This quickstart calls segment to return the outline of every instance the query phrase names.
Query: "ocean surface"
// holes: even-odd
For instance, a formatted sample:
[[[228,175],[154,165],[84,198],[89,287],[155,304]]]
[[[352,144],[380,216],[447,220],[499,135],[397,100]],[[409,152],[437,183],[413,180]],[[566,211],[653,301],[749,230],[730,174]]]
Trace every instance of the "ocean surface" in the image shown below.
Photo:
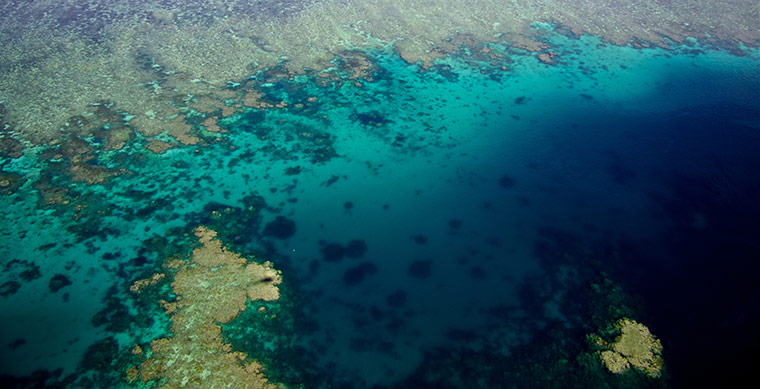
[[[251,74],[264,100],[287,103],[279,109],[242,109],[218,121],[222,132],[208,133],[210,145],[175,147],[158,155],[144,150],[139,137],[119,150],[99,150],[91,164],[123,172],[97,184],[68,181],[46,167],[64,163],[40,146],[15,159],[3,159],[3,170],[27,180],[14,193],[1,196],[0,371],[5,385],[91,387],[150,386],[124,380],[124,371],[139,362],[129,350],[170,334],[171,321],[157,301],[173,297],[168,280],[138,295],[128,289],[134,282],[161,271],[167,258],[187,256],[194,246],[193,228],[202,225],[214,230],[228,249],[255,261],[270,261],[282,274],[279,301],[246,303],[248,308],[221,328],[227,342],[261,363],[269,380],[293,387],[547,387],[562,381],[569,387],[690,387],[697,382],[728,382],[750,368],[758,344],[760,261],[760,51],[753,47],[730,51],[696,44],[665,49],[610,45],[593,36],[569,36],[551,31],[544,37],[558,56],[549,62],[538,60],[535,54],[499,43],[487,44],[487,53],[503,54],[496,59],[466,51],[436,60],[431,68],[408,64],[391,48],[364,51],[372,79],[357,80],[347,71],[336,80],[309,73],[278,79],[272,69]],[[644,324],[661,343],[665,372],[657,381],[631,372],[622,383],[602,368],[581,371],[595,355],[587,337],[626,317]],[[35,180],[43,178],[67,188],[71,203],[42,203]],[[102,139],[85,139],[96,147]]]

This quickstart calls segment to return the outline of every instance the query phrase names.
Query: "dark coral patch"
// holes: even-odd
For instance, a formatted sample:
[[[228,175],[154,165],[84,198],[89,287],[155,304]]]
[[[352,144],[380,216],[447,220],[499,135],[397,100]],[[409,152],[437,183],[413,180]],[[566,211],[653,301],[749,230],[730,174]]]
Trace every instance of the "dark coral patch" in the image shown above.
[[[432,260],[419,260],[414,262],[409,266],[408,270],[408,274],[413,277],[422,279],[427,278],[432,274]]]
[[[111,367],[115,355],[119,355],[119,344],[113,337],[109,337],[96,342],[87,348],[85,354],[80,363],[81,369],[100,371],[105,371]]]
[[[302,171],[302,167],[300,166],[291,166],[286,169],[285,172],[286,175],[296,175],[301,173]]]
[[[406,303],[407,299],[407,293],[402,290],[398,290],[387,296],[386,301],[391,307],[398,308],[402,306]]]
[[[428,237],[424,235],[420,234],[418,234],[418,235],[411,236],[415,243],[422,245],[426,244],[428,241]]]
[[[34,265],[33,265],[28,268],[28,269],[23,271],[19,273],[19,276],[23,281],[28,282],[39,278],[42,276],[38,266]]]
[[[27,282],[32,281],[42,276],[40,270],[39,266],[26,260],[13,259],[7,262],[2,270],[5,273],[17,273],[17,275],[22,281]],[[17,281],[13,281],[7,282],[0,288],[11,288],[12,283]],[[8,277],[12,279],[12,276]]]
[[[116,252],[108,252],[104,253],[101,257],[105,260],[114,260],[120,258],[121,254],[119,251],[114,251]]]
[[[344,247],[337,243],[330,243],[321,249],[324,260],[330,262],[336,262],[341,260],[344,256]]]
[[[369,127],[377,127],[385,125],[392,122],[392,121],[388,119],[378,111],[372,111],[368,112],[360,113],[355,113],[351,115],[351,121],[358,122],[364,126]]]
[[[287,239],[293,236],[296,230],[296,226],[294,221],[282,216],[277,216],[275,220],[267,223],[262,233],[266,236],[272,236],[279,239]]]
[[[486,276],[486,272],[484,268],[477,266],[475,266],[470,269],[470,276],[475,279],[484,279]]]
[[[344,249],[344,256],[351,258],[358,258],[363,257],[367,249],[367,245],[365,241],[360,239],[354,239],[356,240],[351,240],[348,244]]]
[[[99,311],[91,318],[91,322],[94,327],[104,326],[105,324],[107,330],[113,332],[122,332],[127,330],[134,318],[130,315],[128,307],[116,299],[110,299],[106,307]]]
[[[364,262],[364,263],[348,269],[345,271],[343,279],[345,284],[349,286],[353,286],[361,282],[369,275],[375,274],[378,270],[377,266],[370,262]]]
[[[503,188],[509,189],[510,188],[514,187],[516,184],[516,180],[510,176],[505,174],[499,179],[499,185]]]
[[[66,286],[73,284],[68,277],[62,274],[57,274],[51,278],[49,282],[49,287],[50,291],[54,293]]]
[[[8,347],[12,350],[13,350],[27,343],[27,342],[25,339],[21,338],[16,338],[16,339],[8,344]]]
[[[478,335],[475,331],[469,330],[454,329],[450,329],[447,334],[449,339],[453,341],[458,341],[462,342],[471,343],[478,339]]]
[[[15,281],[8,281],[0,285],[0,296],[5,297],[14,294],[20,289],[21,285],[19,282]]]

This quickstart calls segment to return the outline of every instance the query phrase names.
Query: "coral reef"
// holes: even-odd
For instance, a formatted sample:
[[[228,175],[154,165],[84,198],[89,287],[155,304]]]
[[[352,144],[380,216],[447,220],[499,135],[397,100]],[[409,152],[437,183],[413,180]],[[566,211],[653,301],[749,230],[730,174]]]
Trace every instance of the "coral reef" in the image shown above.
[[[611,331],[621,333],[613,342],[607,342],[601,336],[594,334],[589,335],[588,339],[592,346],[599,349],[598,355],[603,364],[611,373],[620,374],[625,372],[632,368],[651,378],[659,378],[662,374],[663,365],[662,346],[659,340],[654,337],[646,326],[628,318],[622,318],[613,325]]]
[[[138,366],[131,367],[127,372],[127,378],[132,381],[139,379],[145,382],[159,380],[163,387],[195,386],[214,387],[258,388],[274,387],[263,374],[261,364],[249,359],[245,353],[232,351],[230,346],[222,337],[220,324],[227,323],[236,317],[240,311],[245,310],[248,299],[271,301],[279,298],[280,274],[267,262],[263,264],[250,263],[244,258],[223,248],[214,231],[200,226],[194,231],[201,245],[194,250],[190,262],[174,259],[168,260],[165,266],[168,270],[177,270],[171,286],[177,297],[175,302],[161,302],[171,316],[173,337],[154,340],[150,345],[150,351],[145,353],[148,358]],[[148,286],[157,276],[138,282],[142,287]],[[133,353],[142,354],[142,348],[135,348]],[[143,289],[138,287],[137,292]]]

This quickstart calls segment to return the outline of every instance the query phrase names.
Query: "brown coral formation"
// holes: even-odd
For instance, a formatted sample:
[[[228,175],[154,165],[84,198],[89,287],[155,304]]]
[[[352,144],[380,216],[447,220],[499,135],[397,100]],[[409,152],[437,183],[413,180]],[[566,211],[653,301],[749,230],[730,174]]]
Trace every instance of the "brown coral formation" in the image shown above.
[[[68,176],[74,182],[82,182],[90,184],[103,183],[109,178],[119,174],[125,173],[124,171],[111,169],[96,164],[96,149],[83,139],[73,135],[61,141],[55,140],[49,144],[50,148],[44,151],[41,155],[47,161],[52,162],[51,169]]]
[[[272,107],[272,105],[268,103],[261,101],[261,99],[263,96],[261,93],[251,90],[244,96],[243,101],[243,105],[247,107],[262,109]]]
[[[193,128],[185,122],[185,116],[182,115],[176,116],[177,109],[167,108],[158,113],[149,110],[149,115],[143,115],[132,118],[130,122],[139,132],[148,137],[152,137],[165,133],[183,145],[194,145],[200,142],[199,138],[193,135]],[[156,141],[153,137],[151,141]]]
[[[213,117],[208,117],[201,123],[207,131],[216,133],[221,132],[225,132],[227,131],[222,129],[218,126],[217,122],[217,118]]]
[[[18,139],[13,139],[10,135],[6,136],[5,131],[0,130],[0,157],[3,157],[13,159],[21,157],[23,154],[24,146]]]
[[[596,334],[588,336],[594,347],[601,349],[598,353],[600,359],[606,368],[613,374],[623,373],[632,368],[651,378],[659,378],[662,374],[663,367],[662,346],[659,340],[654,337],[646,326],[631,319],[623,318],[614,324],[614,328],[621,333],[614,342],[608,343]]]
[[[276,387],[269,383],[263,374],[261,365],[249,359],[245,353],[231,351],[231,346],[224,341],[219,324],[226,323],[235,318],[240,311],[245,309],[247,300],[276,300],[279,296],[280,274],[268,262],[263,264],[247,263],[246,259],[223,248],[215,232],[204,227],[200,227],[194,231],[202,246],[194,249],[191,262],[171,260],[168,267],[178,269],[171,285],[177,297],[175,302],[163,304],[171,315],[173,337],[154,340],[151,344],[149,356],[139,367],[130,368],[127,372],[127,379],[135,380],[139,377],[145,382],[161,379],[162,387],[179,387],[183,386],[200,387],[267,388]]]
[[[558,55],[554,52],[551,52],[547,53],[542,53],[538,54],[537,58],[543,63],[550,65],[552,65],[556,64],[555,60],[557,56]]]
[[[129,127],[121,123],[117,123],[119,124],[113,126],[104,134],[105,142],[105,150],[120,150],[130,141],[135,138],[133,130]]]
[[[0,194],[5,194],[9,195],[15,193],[21,185],[25,182],[25,178],[19,174],[11,173],[7,173],[0,171]]]
[[[134,282],[132,286],[130,287],[130,291],[137,293],[141,292],[146,287],[155,285],[165,277],[165,273],[157,273],[148,278],[139,280]],[[135,346],[138,347],[140,346]]]
[[[163,154],[167,150],[172,148],[176,146],[177,144],[166,142],[156,139],[150,139],[145,147],[145,148],[157,154]]]
[[[167,123],[167,128],[168,134],[184,145],[194,145],[200,142],[199,138],[191,134],[192,130],[192,127],[184,121],[184,116],[179,116]]]
[[[374,74],[377,70],[376,67],[364,53],[356,51],[347,51],[340,54],[339,57],[342,61],[346,70],[350,72],[349,79],[352,80],[358,80],[360,79],[369,82],[374,82]]]

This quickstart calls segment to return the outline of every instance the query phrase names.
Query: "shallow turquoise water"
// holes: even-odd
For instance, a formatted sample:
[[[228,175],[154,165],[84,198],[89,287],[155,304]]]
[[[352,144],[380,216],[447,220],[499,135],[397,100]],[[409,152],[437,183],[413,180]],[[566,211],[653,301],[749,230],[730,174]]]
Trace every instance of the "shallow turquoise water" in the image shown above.
[[[165,334],[168,321],[158,310],[147,312],[156,322],[134,325],[144,307],[129,296],[128,286],[165,260],[156,248],[146,249],[148,239],[169,234],[171,245],[182,241],[181,233],[198,224],[229,225],[219,233],[237,251],[273,261],[283,272],[296,323],[281,323],[292,332],[264,347],[272,356],[287,348],[304,347],[310,365],[356,386],[398,383],[415,373],[433,350],[487,351],[506,356],[555,320],[577,329],[564,304],[574,300],[572,286],[587,279],[579,262],[545,261],[540,243],[563,234],[612,247],[593,264],[644,297],[640,316],[648,318],[668,349],[682,350],[672,329],[659,314],[670,297],[655,298],[652,285],[666,284],[673,266],[689,273],[689,259],[668,250],[669,239],[687,224],[715,235],[725,232],[711,216],[721,209],[700,208],[698,200],[683,199],[691,208],[675,211],[668,204],[681,202],[676,177],[689,176],[712,181],[716,174],[736,186],[726,190],[744,192],[756,183],[760,95],[757,51],[749,50],[743,58],[707,48],[699,53],[607,46],[590,36],[579,39],[552,36],[560,56],[557,66],[546,65],[527,53],[512,53],[500,45],[493,48],[513,55],[506,71],[452,56],[426,72],[405,63],[392,52],[372,52],[379,74],[361,86],[319,87],[312,75],[262,86],[264,94],[289,103],[289,108],[264,112],[253,110],[223,120],[220,141],[208,147],[173,149],[160,156],[144,152],[139,145],[99,155],[99,164],[133,170],[105,185],[69,184],[78,191],[97,194],[104,212],[78,222],[96,230],[71,229],[72,217],[61,210],[38,209],[32,187],[2,198],[4,213],[1,255],[38,265],[42,277],[23,283],[17,292],[1,299],[2,319],[1,346],[25,340],[2,354],[2,374],[25,375],[39,369],[63,368],[64,375],[76,372],[85,349],[95,341],[114,334],[123,350]],[[331,242],[346,246],[351,240],[364,240],[367,251],[357,258],[325,259],[324,250]],[[636,264],[622,252],[630,245],[654,258],[668,258],[668,266],[642,261],[651,271],[621,269]],[[280,215],[296,223],[294,233],[283,240],[264,231]],[[43,166],[32,154],[11,162],[9,169],[34,177]],[[749,226],[737,244],[750,256],[757,253],[758,231]],[[124,305],[95,328],[91,319],[106,306],[106,296]],[[65,274],[73,283],[53,293],[48,284],[53,274]],[[27,265],[9,265],[4,278],[15,280]],[[749,318],[736,324],[741,329],[756,320],[754,308],[748,306]],[[303,360],[278,361],[298,371]],[[302,109],[294,105],[312,96],[318,100]],[[529,294],[526,285],[542,285],[541,293]],[[738,194],[728,200],[732,207],[746,199]],[[681,295],[665,286],[657,290],[670,296]]]

